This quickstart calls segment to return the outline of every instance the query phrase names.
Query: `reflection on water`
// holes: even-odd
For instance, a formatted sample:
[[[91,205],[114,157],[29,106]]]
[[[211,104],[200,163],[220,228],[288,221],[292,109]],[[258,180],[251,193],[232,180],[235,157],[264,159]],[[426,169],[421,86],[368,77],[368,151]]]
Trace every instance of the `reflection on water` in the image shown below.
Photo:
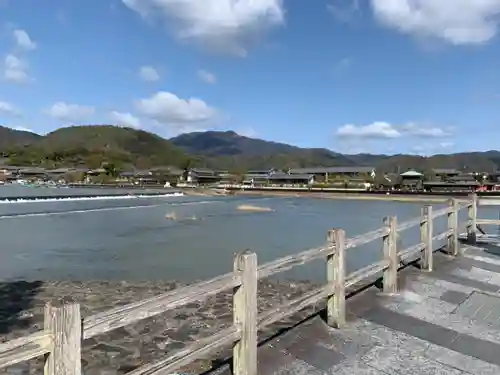
[[[258,252],[259,263],[325,244],[328,229],[343,228],[350,237],[382,226],[382,216],[397,215],[400,222],[420,214],[421,204],[375,201],[334,200],[306,198],[190,197],[185,196],[102,200],[72,200],[32,203],[0,204],[0,278],[5,279],[18,278],[37,279],[175,279],[186,281],[210,277],[231,270],[234,253],[247,249]],[[356,269],[381,257],[381,239],[362,247],[348,250],[348,269]],[[325,262],[320,260],[308,266],[301,266],[284,276],[324,281]],[[418,227],[401,233],[401,247],[411,246],[419,241]],[[239,211],[237,206],[246,205],[269,207],[271,212]],[[447,220],[443,217],[435,222],[435,234],[445,229]],[[481,217],[488,218],[488,210],[480,208]],[[491,210],[490,214],[497,218],[499,209]]]

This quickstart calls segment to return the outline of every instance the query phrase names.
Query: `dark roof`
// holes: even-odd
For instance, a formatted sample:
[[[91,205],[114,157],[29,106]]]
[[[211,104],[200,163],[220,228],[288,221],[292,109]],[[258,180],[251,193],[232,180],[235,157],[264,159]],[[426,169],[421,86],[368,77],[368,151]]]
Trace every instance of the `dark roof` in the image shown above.
[[[272,168],[268,170],[249,170],[248,173],[250,175],[268,175],[272,173],[276,172],[276,170]]]
[[[481,185],[476,181],[460,181],[452,182],[432,181],[428,181],[424,182],[424,185],[433,186],[453,187],[454,186],[476,186]]]
[[[302,168],[294,168],[289,170],[289,174],[311,174],[332,173],[371,173],[376,169],[373,167],[366,167],[362,166],[360,167],[324,167]]]
[[[462,175],[453,176],[448,178],[448,179],[446,180],[455,182],[458,181],[477,181],[474,176],[470,175],[466,175],[460,174]]]
[[[133,171],[124,171],[126,172],[122,172],[121,171],[120,176],[125,177],[133,177],[135,176],[135,172]]]
[[[203,177],[218,177],[218,175],[215,170],[199,168],[193,168],[195,169],[190,169],[192,170],[188,171],[196,176]]]
[[[279,173],[281,174],[273,174],[269,176],[269,180],[309,180],[315,176],[311,174],[288,174],[282,173],[284,174]]]
[[[171,175],[175,176],[179,176],[183,174],[185,172],[181,169],[173,166],[165,166],[163,167],[159,167],[151,168],[150,171],[156,173],[162,173]]]
[[[25,167],[12,166],[8,165],[2,165],[1,167],[0,165],[0,169],[3,169],[9,171],[16,171]]]
[[[244,177],[249,179],[256,178],[267,178],[271,175],[268,174],[252,173],[246,173]]]
[[[40,168],[34,167],[32,168],[24,168],[19,170],[19,173],[22,174],[44,174],[47,172],[44,168]]]
[[[456,169],[438,168],[435,168],[437,169],[432,169],[432,172],[436,174],[458,174],[462,173],[458,170]]]
[[[62,174],[67,173],[73,171],[75,171],[75,169],[71,168],[58,168],[56,169],[49,170],[45,171],[48,173],[55,174]]]

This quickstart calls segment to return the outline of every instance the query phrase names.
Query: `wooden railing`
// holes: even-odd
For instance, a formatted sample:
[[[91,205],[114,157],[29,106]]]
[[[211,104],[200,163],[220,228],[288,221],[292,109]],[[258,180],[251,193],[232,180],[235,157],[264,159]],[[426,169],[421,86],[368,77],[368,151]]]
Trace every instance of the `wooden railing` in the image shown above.
[[[499,206],[500,204],[500,199],[491,197],[492,198],[482,198],[478,200],[477,206],[481,207],[482,206]],[[477,226],[486,225],[493,225],[500,226],[500,211],[497,219],[476,218],[476,224]],[[481,229],[480,226],[479,229]],[[477,217],[477,212],[476,215]]]
[[[198,359],[204,358],[226,346],[233,345],[233,372],[237,375],[257,375],[257,332],[263,328],[326,298],[327,324],[340,329],[345,323],[346,289],[383,272],[383,292],[388,293],[397,293],[397,272],[405,260],[419,258],[422,270],[431,271],[433,267],[433,241],[447,239],[447,252],[456,257],[459,253],[458,238],[460,230],[458,220],[458,213],[463,207],[468,209],[469,217],[465,225],[469,241],[475,241],[477,197],[473,195],[469,201],[451,199],[447,207],[435,211],[431,205],[424,206],[420,216],[398,224],[396,216],[384,218],[383,227],[346,240],[344,229],[333,229],[327,232],[327,244],[257,266],[257,254],[247,251],[235,256],[233,272],[205,281],[173,290],[158,296],[114,308],[85,318],[82,325],[79,305],[67,299],[45,305],[44,326],[43,331],[0,344],[0,368],[45,355],[44,375],[81,375],[81,344],[83,340],[203,299],[229,289],[233,289],[233,325],[215,334],[191,343],[184,348],[159,361],[144,365],[130,372],[131,375],[168,374]],[[257,284],[259,280],[320,258],[326,258],[327,280],[326,284],[258,315],[257,304]],[[369,243],[382,238],[384,258],[354,272],[346,275],[345,260],[346,250]],[[416,226],[420,226],[420,242],[405,249],[397,249],[399,233]],[[433,228],[434,219],[446,215],[448,219],[447,231],[434,235]]]

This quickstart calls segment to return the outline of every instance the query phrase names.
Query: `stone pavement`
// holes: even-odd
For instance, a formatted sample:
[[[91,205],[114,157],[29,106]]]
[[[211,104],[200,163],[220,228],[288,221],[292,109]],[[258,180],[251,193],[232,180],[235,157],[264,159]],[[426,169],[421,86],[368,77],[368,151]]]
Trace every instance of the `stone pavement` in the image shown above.
[[[500,369],[500,241],[488,239],[488,243],[475,246],[461,245],[464,254],[456,259],[442,253],[435,253],[435,266],[433,272],[425,273],[412,266],[400,271],[399,294],[392,296],[383,296],[375,285],[347,300],[348,322],[345,328],[338,330],[328,328],[320,317],[315,317],[267,343],[259,348],[259,375],[329,375],[370,375],[374,374],[397,375],[409,374],[456,375],[499,375]],[[214,374],[230,374],[230,369],[226,366],[210,372]]]

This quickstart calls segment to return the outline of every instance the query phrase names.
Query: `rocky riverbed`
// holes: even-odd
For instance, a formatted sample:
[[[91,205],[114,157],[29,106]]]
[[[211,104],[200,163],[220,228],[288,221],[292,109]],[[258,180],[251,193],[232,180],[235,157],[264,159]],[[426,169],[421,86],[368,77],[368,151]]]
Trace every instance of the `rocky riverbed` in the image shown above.
[[[203,301],[192,303],[185,306],[84,341],[82,349],[82,363],[85,375],[111,375],[124,374],[142,365],[162,358],[185,346],[189,342],[215,333],[232,323],[232,292],[228,291]],[[70,296],[81,305],[81,312],[83,317],[121,305],[136,301],[166,292],[183,285],[175,282],[147,282],[139,283],[96,281],[79,282],[59,281],[29,282],[17,282],[0,283],[0,341],[2,342],[43,329],[43,311],[45,303],[52,300]],[[312,289],[314,285],[308,282],[284,281],[279,282],[267,280],[259,283],[259,311],[267,310]],[[18,375],[43,373],[43,359],[39,358],[0,370],[0,374]],[[261,333],[261,338],[268,337],[283,328],[290,326],[319,309],[318,305],[311,307],[281,322],[276,323]],[[231,351],[222,350],[216,357],[198,361],[180,370],[187,373],[198,374],[204,372],[216,364],[216,360],[227,356]]]

